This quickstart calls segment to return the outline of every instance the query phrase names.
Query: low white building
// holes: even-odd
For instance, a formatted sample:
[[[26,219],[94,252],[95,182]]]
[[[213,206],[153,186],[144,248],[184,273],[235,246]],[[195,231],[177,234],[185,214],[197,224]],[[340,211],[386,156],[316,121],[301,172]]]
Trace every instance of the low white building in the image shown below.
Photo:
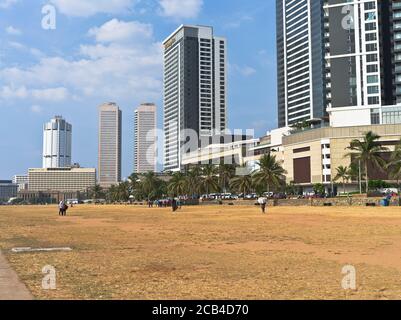
[[[96,168],[69,168],[47,168],[29,169],[28,175],[29,179],[29,191],[48,191],[71,192],[86,191],[96,185]]]

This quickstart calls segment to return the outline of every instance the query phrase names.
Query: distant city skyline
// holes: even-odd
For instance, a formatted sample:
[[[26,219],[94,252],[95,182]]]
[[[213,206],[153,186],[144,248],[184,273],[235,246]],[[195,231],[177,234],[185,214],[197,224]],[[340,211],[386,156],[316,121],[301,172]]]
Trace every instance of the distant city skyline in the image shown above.
[[[116,101],[125,115],[132,114],[132,110],[142,102],[151,101],[157,105],[159,130],[161,128],[163,112],[162,68],[163,60],[161,42],[181,24],[213,25],[215,34],[225,36],[228,41],[228,79],[229,83],[227,105],[230,111],[230,128],[255,128],[258,136],[275,127],[277,122],[276,109],[275,18],[275,3],[263,0],[244,1],[236,0],[203,1],[203,5],[186,8],[185,13],[178,11],[164,11],[157,0],[153,0],[126,7],[89,7],[77,10],[73,5],[74,0],[66,2],[57,1],[57,24],[55,30],[43,30],[41,26],[41,15],[42,3],[21,0],[6,8],[0,8],[0,41],[2,45],[0,60],[0,138],[0,149],[6,151],[7,156],[0,159],[0,179],[11,179],[13,175],[26,173],[29,167],[40,168],[42,164],[42,125],[55,115],[60,114],[73,125],[74,135],[72,150],[72,162],[78,162],[84,167],[97,167],[97,106],[106,101]],[[128,177],[133,167],[133,116],[123,116],[123,142],[122,177]],[[17,123],[21,129],[9,134],[11,123]]]

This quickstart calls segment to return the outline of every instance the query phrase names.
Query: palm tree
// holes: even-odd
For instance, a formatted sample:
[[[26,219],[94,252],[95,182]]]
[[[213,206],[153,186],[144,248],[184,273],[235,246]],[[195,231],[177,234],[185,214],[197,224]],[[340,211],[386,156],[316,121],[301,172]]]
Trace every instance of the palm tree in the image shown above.
[[[223,164],[221,165],[220,165],[218,170],[219,180],[221,189],[225,194],[227,191],[227,186],[229,182],[233,177],[235,174],[235,165]]]
[[[218,179],[217,174],[216,167],[213,165],[205,165],[207,166],[203,167],[202,174],[202,184],[205,190],[206,190],[206,194],[209,195],[210,191],[218,191],[219,187]]]
[[[173,196],[181,196],[185,194],[186,194],[187,188],[187,184],[186,177],[183,173],[179,172],[175,173],[174,173],[168,185],[168,192]]]
[[[90,191],[91,197],[95,200],[99,199],[104,195],[102,187],[98,184],[97,184],[91,188]]]
[[[118,201],[128,201],[130,194],[130,184],[128,181],[120,183],[117,187],[118,199]]]
[[[128,181],[130,185],[131,192],[133,193],[135,189],[138,185],[138,184],[140,181],[138,174],[134,173],[133,173],[129,176]]]
[[[193,198],[201,193],[202,185],[203,184],[202,179],[202,171],[200,167],[196,166],[187,172],[186,179],[186,187],[188,191],[188,192]]]
[[[369,130],[364,136],[362,140],[356,139],[352,140],[350,145],[347,149],[353,151],[345,155],[345,157],[354,157],[353,161],[359,161],[363,164],[366,177],[366,189],[369,193],[369,164],[373,165],[380,169],[384,168],[386,164],[385,160],[381,157],[381,153],[388,150],[387,148],[380,145],[379,142],[380,136],[376,134]]]
[[[334,179],[334,181],[342,180],[343,188],[343,193],[344,195],[346,191],[345,186],[346,182],[350,179],[350,174],[349,176],[350,170],[348,167],[340,166],[337,169],[336,167],[337,174]]]
[[[236,190],[239,192],[243,193],[243,198],[245,199],[246,194],[252,189],[252,176],[249,174],[245,175],[240,175],[235,177],[231,179],[230,183],[230,187],[234,190]]]
[[[118,186],[116,185],[112,185],[107,191],[107,200],[111,202],[115,202],[119,201],[119,193]]]
[[[272,186],[276,187],[280,186],[280,183],[285,180],[286,170],[282,167],[282,163],[276,160],[276,156],[269,153],[263,156],[258,163],[260,169],[254,172],[253,176],[255,185],[266,186],[267,188],[267,192],[270,192],[270,187]]]
[[[161,181],[156,175],[154,172],[150,172],[143,174],[143,178],[141,179],[141,183],[143,192],[147,199],[147,200],[151,200],[156,197],[160,195],[161,191],[162,182]]]

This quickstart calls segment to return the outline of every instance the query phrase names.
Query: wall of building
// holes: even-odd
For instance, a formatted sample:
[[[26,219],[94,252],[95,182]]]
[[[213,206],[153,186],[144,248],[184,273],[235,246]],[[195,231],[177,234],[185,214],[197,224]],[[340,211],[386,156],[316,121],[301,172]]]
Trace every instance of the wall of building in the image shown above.
[[[287,183],[293,182],[303,184],[309,184],[322,183],[322,156],[321,143],[320,139],[314,141],[299,143],[291,145],[285,146],[284,151],[284,161],[283,166],[287,173]],[[309,182],[302,181],[302,182],[295,181],[296,176],[304,176],[304,174],[296,174],[295,169],[298,161],[302,159],[306,159],[309,158],[310,175]],[[303,170],[307,170],[305,167]]]
[[[30,169],[28,174],[29,176],[29,191],[49,191],[70,192],[85,191],[95,186],[96,182],[96,169],[69,169]]]
[[[0,201],[8,201],[9,199],[17,196],[18,186],[18,185],[12,183],[12,181],[0,181]]]

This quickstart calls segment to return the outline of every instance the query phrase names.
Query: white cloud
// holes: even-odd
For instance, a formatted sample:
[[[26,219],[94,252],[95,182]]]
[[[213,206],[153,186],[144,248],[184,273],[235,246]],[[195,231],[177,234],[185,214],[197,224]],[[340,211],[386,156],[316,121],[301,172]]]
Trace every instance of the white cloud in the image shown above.
[[[38,58],[43,57],[44,55],[44,53],[38,49],[34,48],[30,48],[26,46],[19,42],[12,41],[8,41],[8,46],[14,49],[23,51],[28,52],[34,56]]]
[[[253,21],[254,19],[252,16],[248,15],[242,15],[238,17],[237,17],[232,21],[228,23],[226,23],[224,27],[227,29],[233,29],[241,27],[244,23]]]
[[[256,73],[256,69],[253,68],[249,66],[243,66],[235,65],[236,64],[228,66],[235,72],[236,72],[245,77],[248,77],[253,75]]]
[[[53,97],[54,101],[62,101],[66,99],[77,101],[84,101],[92,98],[98,101],[115,101],[156,100],[160,98],[162,90],[162,68],[163,64],[162,45],[154,40],[151,26],[112,20],[97,28],[92,28],[90,32],[94,37],[95,43],[80,45],[78,58],[68,59],[64,57],[40,57],[38,63],[26,68],[12,67],[0,69],[0,99],[8,99],[27,98],[50,101]],[[122,25],[126,30],[113,39],[112,32],[114,25]],[[136,37],[137,30],[143,28],[148,32]]]
[[[0,98],[7,99],[24,99],[28,97],[29,95],[29,93],[25,86],[22,86],[18,88],[14,88],[10,86],[2,86],[4,87],[0,88]]]
[[[35,89],[29,89],[25,86],[21,86],[17,87],[7,85],[0,88],[0,99],[10,100],[17,99],[31,99],[43,101],[56,102],[65,100],[68,96],[68,90],[65,88],[57,88]]]
[[[61,13],[70,16],[83,17],[87,17],[92,16],[99,13],[105,13],[116,14],[125,12],[131,9],[137,1],[135,0],[50,0],[58,9]]]
[[[159,0],[160,8],[161,6],[162,15],[179,19],[186,18],[196,18],[199,14],[202,8],[203,4],[203,0]]]
[[[50,101],[54,102],[63,101],[67,99],[69,94],[67,89],[62,87],[57,88],[37,89],[32,90],[31,94],[34,99],[44,101]]]
[[[10,7],[18,2],[18,0],[0,0],[0,8],[4,8],[5,9]]]
[[[23,33],[20,30],[12,26],[8,26],[6,29],[6,32],[10,35],[20,35]]]
[[[97,27],[90,29],[88,34],[95,37],[97,41],[102,43],[121,42],[131,42],[151,38],[153,34],[153,30],[151,24],[145,24],[134,21],[130,22],[126,22],[114,19],[107,22],[103,25],[101,27]]]
[[[41,106],[37,105],[32,105],[31,107],[31,111],[34,113],[41,113],[43,109],[42,108]]]

